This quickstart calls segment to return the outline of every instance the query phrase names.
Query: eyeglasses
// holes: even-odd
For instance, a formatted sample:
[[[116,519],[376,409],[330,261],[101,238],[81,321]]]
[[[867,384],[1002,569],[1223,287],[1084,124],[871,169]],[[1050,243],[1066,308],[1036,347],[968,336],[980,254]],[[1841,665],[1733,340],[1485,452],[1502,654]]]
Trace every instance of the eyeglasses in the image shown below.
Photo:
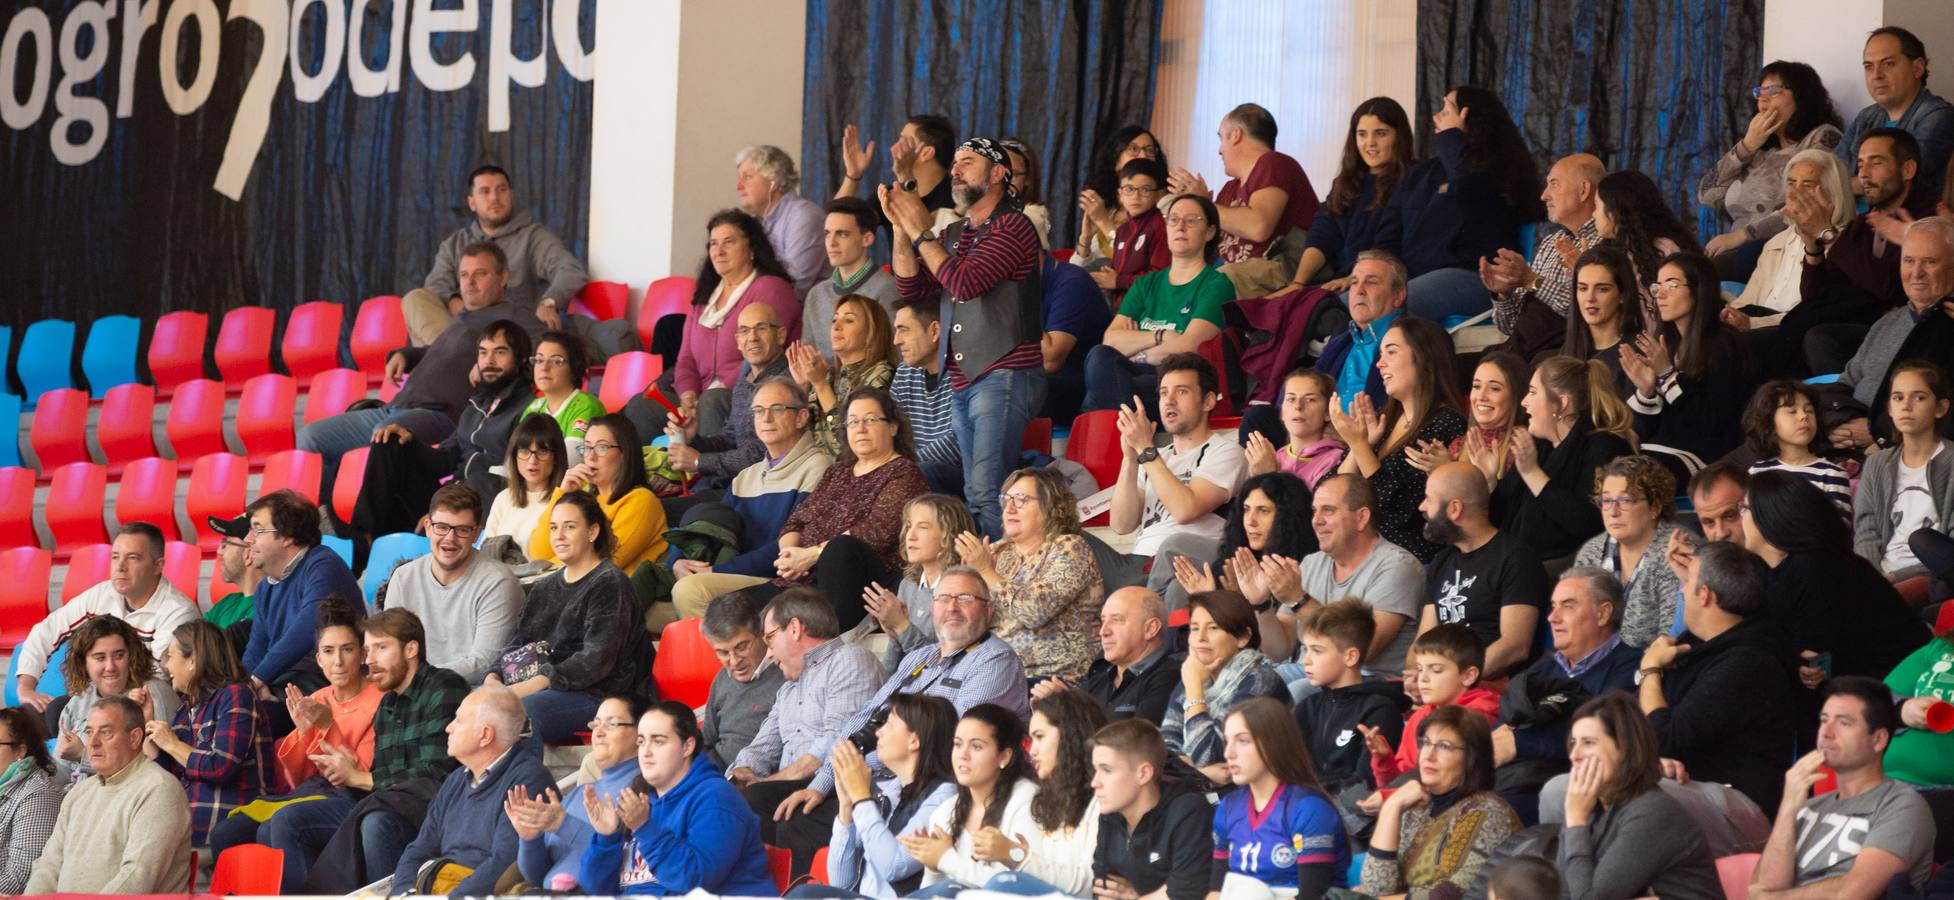
[[[541,458],[549,457],[553,456],[553,452],[550,448],[540,447],[531,449],[518,449],[516,452],[516,457],[519,462],[526,462]]]
[[[1671,278],[1651,283],[1648,287],[1652,295],[1667,290],[1678,290],[1689,287],[1688,283],[1680,279],[1675,278]]]
[[[541,366],[546,364],[553,368],[566,366],[568,361],[564,356],[558,355],[545,356],[541,355],[534,355],[529,358],[529,363],[533,366]]]
[[[594,719],[586,724],[586,729],[592,732],[593,734],[615,729],[633,728],[633,723],[626,721],[618,720]]]
[[[770,630],[765,630],[762,635],[762,640],[764,644],[770,644],[773,639],[781,633],[781,629],[772,629]]]
[[[1787,90],[1783,84],[1770,84],[1753,87],[1750,92],[1753,99],[1762,99],[1766,97],[1774,97],[1779,95]]]
[[[1165,219],[1165,224],[1170,228],[1186,227],[1190,228],[1202,226],[1206,221],[1204,216],[1170,216]]]
[[[1124,152],[1139,154],[1151,158],[1158,158],[1161,149],[1155,144],[1144,144],[1136,141],[1128,144],[1123,148]]]
[[[621,445],[614,443],[594,443],[586,442],[583,446],[583,451],[586,456],[602,456],[617,452],[621,449]]]
[[[1435,748],[1444,753],[1450,754],[1460,752],[1464,749],[1462,745],[1446,740],[1433,741],[1421,737],[1416,744],[1420,751]]]
[[[1618,509],[1625,510],[1643,502],[1642,498],[1630,495],[1608,496],[1597,496],[1594,501],[1596,506],[1603,510]]]
[[[249,545],[245,542],[233,539],[226,539],[221,542],[220,547],[241,550],[249,550]]]
[[[785,326],[768,323],[757,324],[757,325],[737,327],[734,332],[738,339],[765,333],[775,329],[781,329]]]
[[[1118,194],[1123,197],[1134,197],[1155,194],[1162,192],[1159,187],[1146,187],[1134,185],[1123,185],[1118,188]]]
[[[250,529],[250,536],[256,536],[266,534],[276,534],[276,528],[270,527],[253,525]]]
[[[1021,507],[1028,503],[1034,502],[1038,499],[1034,494],[1014,493],[1000,493],[997,498],[1000,505],[1005,507],[1014,508]]]
[[[957,604],[987,604],[991,602],[988,598],[970,593],[959,593],[957,594],[938,594],[933,597],[934,603]]]
[[[875,415],[858,417],[849,417],[843,421],[846,428],[854,428],[883,423],[891,421],[888,417]]]
[[[795,405],[775,404],[766,406],[754,406],[749,410],[755,419],[782,416],[808,408],[803,405]]]
[[[481,529],[477,526],[454,525],[442,522],[431,522],[428,527],[430,534],[437,537],[447,537],[453,535],[466,539],[471,539]]]

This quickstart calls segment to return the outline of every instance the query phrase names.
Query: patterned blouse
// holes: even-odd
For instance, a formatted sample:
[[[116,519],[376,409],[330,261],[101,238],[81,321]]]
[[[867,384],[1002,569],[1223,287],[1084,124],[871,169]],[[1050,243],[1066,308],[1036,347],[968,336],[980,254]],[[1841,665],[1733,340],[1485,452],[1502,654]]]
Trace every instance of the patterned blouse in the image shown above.
[[[192,749],[187,761],[180,764],[166,752],[158,755],[156,761],[181,780],[190,803],[193,845],[207,844],[207,831],[236,807],[252,801],[275,785],[273,741],[267,716],[249,682],[234,682],[218,687],[196,702],[187,702],[177,710],[171,728],[175,735]]]
[[[994,633],[1017,652],[1028,678],[1055,676],[1077,680],[1101,650],[1096,632],[1105,589],[1094,555],[1082,535],[1065,534],[1044,541],[1032,556],[1021,556],[1015,544],[1007,539],[991,545],[995,568],[1004,584],[994,595]]]
[[[1513,809],[1497,794],[1487,790],[1461,799],[1444,813],[1434,818],[1429,805],[1404,811],[1401,816],[1399,850],[1394,854],[1372,851],[1363,865],[1360,892],[1373,896],[1404,894],[1411,900],[1421,900],[1438,895],[1437,887],[1450,884],[1458,892],[1467,891],[1496,848],[1522,826]]]
[[[1374,519],[1378,531],[1386,539],[1411,552],[1422,564],[1429,565],[1440,548],[1423,537],[1424,518],[1417,508],[1424,498],[1427,474],[1411,464],[1403,446],[1381,459],[1379,468],[1369,477],[1374,495]],[[1419,432],[1406,442],[1405,447],[1421,445],[1430,439],[1448,445],[1465,434],[1468,424],[1461,412],[1442,406],[1432,410]]]
[[[877,360],[836,367],[831,376],[832,384],[837,404],[845,406],[849,393],[863,387],[888,388],[894,374],[894,368],[890,363]],[[843,425],[846,409],[823,409],[817,390],[809,389],[806,394],[817,445],[830,455],[836,455],[838,451],[838,440],[845,435]]]

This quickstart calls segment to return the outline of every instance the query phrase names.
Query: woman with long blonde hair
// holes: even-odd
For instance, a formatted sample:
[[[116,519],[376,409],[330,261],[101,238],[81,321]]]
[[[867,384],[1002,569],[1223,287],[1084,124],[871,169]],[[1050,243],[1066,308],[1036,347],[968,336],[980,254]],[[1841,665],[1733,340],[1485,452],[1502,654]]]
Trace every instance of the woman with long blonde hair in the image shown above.
[[[1572,555],[1587,539],[1602,532],[1601,513],[1591,500],[1594,472],[1612,460],[1635,452],[1633,415],[1615,391],[1616,375],[1602,360],[1553,355],[1536,366],[1521,401],[1529,416],[1525,428],[1512,433],[1509,449],[1512,464],[1493,487],[1493,520],[1548,560]]]

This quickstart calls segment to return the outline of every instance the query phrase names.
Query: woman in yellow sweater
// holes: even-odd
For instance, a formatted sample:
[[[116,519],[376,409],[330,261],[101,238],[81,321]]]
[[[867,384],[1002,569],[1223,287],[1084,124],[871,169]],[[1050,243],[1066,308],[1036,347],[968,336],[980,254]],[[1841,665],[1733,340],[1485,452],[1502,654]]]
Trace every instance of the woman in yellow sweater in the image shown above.
[[[622,414],[608,414],[589,421],[584,439],[582,462],[567,471],[528,543],[531,559],[559,561],[549,541],[548,526],[557,499],[567,491],[593,490],[615,532],[616,546],[612,560],[618,568],[628,574],[641,562],[661,559],[668,549],[664,536],[668,523],[661,503],[649,487],[640,438],[633,424]]]

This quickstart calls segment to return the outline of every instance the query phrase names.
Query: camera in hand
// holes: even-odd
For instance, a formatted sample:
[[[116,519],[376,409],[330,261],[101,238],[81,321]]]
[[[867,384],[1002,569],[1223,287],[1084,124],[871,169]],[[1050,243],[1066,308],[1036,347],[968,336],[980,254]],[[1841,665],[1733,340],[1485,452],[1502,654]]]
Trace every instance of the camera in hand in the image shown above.
[[[884,704],[874,712],[860,730],[849,737],[850,743],[865,756],[873,752],[878,744],[877,733],[882,725],[887,721],[890,713],[890,705]]]

